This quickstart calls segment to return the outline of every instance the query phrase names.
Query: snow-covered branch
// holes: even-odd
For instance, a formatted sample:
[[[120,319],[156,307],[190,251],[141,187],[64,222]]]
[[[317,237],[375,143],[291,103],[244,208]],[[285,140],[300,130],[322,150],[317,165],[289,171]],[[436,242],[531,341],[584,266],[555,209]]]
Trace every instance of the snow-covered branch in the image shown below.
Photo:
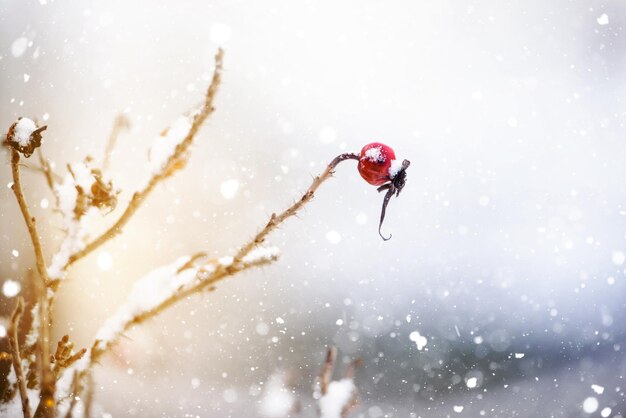
[[[137,281],[124,304],[97,332],[91,349],[74,351],[67,335],[61,338],[52,356],[50,336],[54,297],[72,264],[91,253],[120,233],[158,184],[186,165],[192,143],[203,124],[214,111],[213,103],[221,82],[223,52],[220,48],[215,57],[215,70],[202,105],[180,117],[155,140],[149,151],[150,169],[145,186],[134,194],[120,216],[108,229],[88,243],[90,217],[100,209],[112,211],[117,203],[118,191],[102,177],[124,121],[117,120],[107,146],[102,170],[93,166],[90,156],[83,162],[67,164],[68,173],[62,179],[54,174],[49,163],[39,154],[41,171],[54,194],[65,234],[58,249],[47,266],[35,221],[31,215],[21,187],[19,154],[29,157],[41,144],[41,133],[46,127],[38,128],[31,119],[20,118],[11,127],[6,138],[11,150],[12,186],[30,236],[40,280],[36,282],[36,299],[32,304],[33,320],[22,351],[23,361],[19,358],[20,350],[15,347],[13,359],[20,367],[13,367],[13,390],[19,386],[25,416],[30,416],[29,398],[39,402],[34,417],[51,417],[57,414],[71,416],[72,410],[81,404],[87,412],[90,407],[92,374],[94,366],[131,328],[155,317],[176,303],[194,294],[213,289],[218,282],[250,268],[267,265],[277,260],[280,251],[275,247],[263,247],[266,237],[285,221],[309,203],[322,183],[330,178],[338,164],[348,159],[359,160],[359,154],[346,153],[335,157],[298,200],[281,212],[272,214],[266,225],[251,239],[247,241],[231,256],[208,260],[204,253],[181,257],[171,263],[153,270]],[[319,410],[323,418],[340,418],[355,404],[356,390],[350,373],[342,380],[332,381],[335,351],[329,353],[321,383]],[[283,396],[284,409],[292,406],[289,396]],[[12,327],[11,332],[17,345],[17,327]]]
[[[318,407],[320,418],[340,418],[345,417],[350,410],[357,404],[357,390],[353,380],[354,369],[360,365],[360,358],[351,363],[342,379],[333,382],[332,377],[335,367],[337,351],[334,347],[328,349],[324,365],[319,378],[319,388],[315,395],[318,400]]]
[[[122,214],[112,226],[80,250],[71,255],[64,267],[66,268],[78,260],[84,257],[120,233],[124,227],[157,185],[176,171],[184,167],[187,161],[189,149],[200,128],[206,120],[214,111],[213,102],[221,82],[221,76],[223,65],[223,50],[219,49],[215,57],[215,68],[212,80],[206,93],[204,102],[200,108],[188,116],[183,116],[159,138],[151,150],[152,160],[152,175],[144,188],[134,194],[128,205]]]
[[[106,352],[131,328],[153,318],[174,304],[204,290],[212,290],[216,283],[245,270],[270,264],[278,259],[280,252],[277,247],[259,247],[252,251],[237,265],[233,264],[233,257],[228,256],[217,259],[204,260],[205,256],[201,253],[191,256],[180,257],[174,262],[151,271],[136,282],[125,303],[96,333],[95,341],[89,353],[64,371],[59,381],[57,401],[60,402],[69,397],[69,391],[77,385],[75,380],[83,380],[88,378],[93,367]]]
[[[87,225],[89,218],[100,209],[113,210],[117,202],[117,195],[119,191],[114,190],[111,182],[105,182],[99,169],[92,167],[92,161],[89,157],[84,162],[68,164],[68,173],[61,183],[53,183],[53,190],[55,194],[59,211],[63,218],[63,227],[65,231],[65,236],[48,269],[48,274],[51,281],[61,281],[65,276],[66,266],[71,256],[85,248],[85,240],[88,232]]]
[[[344,153],[334,158],[328,165],[322,173],[314,178],[312,183],[300,199],[299,199],[286,209],[279,214],[273,213],[267,223],[252,239],[242,246],[234,257],[234,264],[239,262],[257,246],[262,244],[267,236],[272,232],[289,217],[296,215],[301,208],[313,199],[315,193],[322,183],[327,180],[332,176],[337,165],[343,161],[348,159],[359,160],[359,155],[351,153]]]
[[[40,343],[39,358],[41,382],[40,402],[34,416],[51,417],[53,413],[54,403],[55,381],[50,367],[49,348],[50,340],[49,315],[47,289],[49,281],[45,260],[34,217],[32,217],[22,190],[19,164],[21,151],[26,155],[31,155],[34,149],[28,144],[26,152],[20,150],[25,146],[12,148],[11,164],[13,180],[12,187],[29,233],[36,258],[36,264],[40,279],[37,288],[37,296],[39,303]],[[31,139],[35,136],[36,130],[31,133]]]
[[[249,253],[238,266],[233,264],[233,257],[223,257],[202,262],[203,255],[181,257],[171,264],[153,270],[136,282],[126,302],[96,333],[96,341],[91,353],[91,362],[95,361],[110,347],[117,342],[122,335],[132,327],[156,316],[167,308],[191,295],[210,288],[218,282],[239,272],[254,267],[270,264],[278,258],[279,250],[275,247],[260,247]]]

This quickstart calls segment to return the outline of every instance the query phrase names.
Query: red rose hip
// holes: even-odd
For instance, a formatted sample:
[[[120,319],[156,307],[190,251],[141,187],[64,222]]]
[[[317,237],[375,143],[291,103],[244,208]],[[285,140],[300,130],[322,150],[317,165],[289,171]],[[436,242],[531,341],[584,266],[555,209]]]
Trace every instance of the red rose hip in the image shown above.
[[[393,149],[385,144],[375,142],[366,145],[362,148],[358,166],[358,170],[363,179],[370,184],[377,186],[383,185],[391,180],[390,171],[393,162],[396,158]]]

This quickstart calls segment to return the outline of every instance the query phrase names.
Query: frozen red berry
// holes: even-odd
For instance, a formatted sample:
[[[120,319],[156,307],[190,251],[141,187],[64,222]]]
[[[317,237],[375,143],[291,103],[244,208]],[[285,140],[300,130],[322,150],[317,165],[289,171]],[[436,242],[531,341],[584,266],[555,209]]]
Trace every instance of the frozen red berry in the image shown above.
[[[379,234],[385,240],[391,239],[391,235],[387,238],[382,235],[381,229],[385,216],[387,205],[390,199],[395,194],[397,197],[406,183],[406,170],[410,164],[409,160],[398,161],[392,148],[382,143],[375,142],[366,145],[363,147],[359,156],[353,155],[359,159],[358,170],[363,179],[374,186],[378,186],[378,192],[386,191],[381,212],[379,224]]]
[[[358,166],[358,170],[363,179],[372,185],[379,186],[391,181],[390,170],[392,163],[396,159],[395,154],[392,148],[382,143],[375,142],[366,145],[362,148]]]

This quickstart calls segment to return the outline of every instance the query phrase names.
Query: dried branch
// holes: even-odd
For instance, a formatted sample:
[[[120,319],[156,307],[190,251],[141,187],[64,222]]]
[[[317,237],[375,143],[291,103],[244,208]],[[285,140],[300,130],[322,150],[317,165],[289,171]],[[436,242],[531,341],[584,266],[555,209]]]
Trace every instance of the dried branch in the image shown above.
[[[40,167],[32,168],[43,173],[47,184],[51,191],[54,193],[54,186],[55,182],[60,182],[61,178],[58,174],[54,173],[51,167],[49,160],[45,159],[41,150],[42,149],[38,147],[37,152],[40,163]]]
[[[16,150],[12,148],[12,155],[11,164],[13,180],[11,187],[15,195],[26,224],[32,242],[36,257],[36,264],[39,275],[44,285],[47,283],[47,275],[44,256],[35,223],[35,218],[31,216],[22,190],[19,169],[20,153]]]
[[[87,373],[84,384],[86,393],[84,397],[84,417],[92,417],[91,411],[93,406],[94,397],[95,385],[94,379],[92,373]],[[77,394],[80,394],[82,389],[80,385],[80,374],[77,372],[74,379],[75,383],[74,384],[78,389]],[[68,418],[71,417],[71,412],[75,404],[72,404],[68,410]]]
[[[48,301],[46,293],[46,286],[49,281],[41,244],[36,226],[35,218],[31,216],[22,189],[19,168],[20,154],[15,148],[12,151],[11,167],[12,169],[13,183],[11,187],[16,197],[30,236],[36,258],[36,265],[41,281],[38,287],[40,331],[40,341],[41,350],[40,354],[41,394],[41,400],[38,408],[35,414],[36,417],[51,417],[54,413],[54,402],[55,380],[50,368],[49,347],[49,342],[50,338]]]
[[[120,133],[130,128],[130,122],[127,116],[123,114],[118,114],[115,119],[105,150],[102,166],[102,170],[103,172],[107,170],[110,163],[110,159],[118,138]]]
[[[84,248],[84,242],[87,235],[87,225],[88,215],[98,209],[111,211],[115,208],[119,191],[114,189],[111,181],[106,182],[102,176],[101,170],[91,165],[93,159],[87,156],[82,163],[67,164],[68,174],[61,183],[55,184],[54,191],[57,198],[57,206],[63,217],[65,235],[52,259],[48,269],[48,274],[50,281],[49,288],[53,291],[49,292],[50,306],[58,286],[65,276],[65,267],[71,255]]]
[[[332,380],[332,375],[334,370],[337,353],[337,348],[333,347],[328,348],[324,364],[319,378],[320,384],[320,390],[322,395],[326,395],[328,391],[328,387]]]
[[[70,399],[71,399],[69,408],[64,418],[72,418],[72,412],[75,406],[79,399],[78,395],[81,389],[80,383],[80,379],[78,379],[78,371],[74,371],[74,376],[72,380],[72,386]],[[87,417],[91,417],[91,413],[87,413],[83,416]]]
[[[339,163],[348,159],[359,159],[358,154],[346,153],[338,156],[328,165],[322,174],[316,177],[311,185],[301,198],[279,215],[273,214],[267,225],[248,243],[240,249],[230,262],[207,265],[198,271],[197,277],[198,281],[193,285],[181,288],[156,306],[150,309],[142,311],[126,317],[124,323],[116,328],[116,332],[105,340],[96,341],[92,347],[85,373],[86,374],[108,349],[115,344],[124,333],[134,326],[152,318],[179,301],[204,289],[210,288],[216,283],[239,272],[249,268],[270,263],[276,258],[247,261],[252,254],[255,247],[262,243],[267,235],[286,219],[294,215],[307,203],[313,198],[315,192],[324,181],[331,177],[336,167]],[[188,260],[177,270],[177,274],[193,267],[193,261],[204,254],[200,253]],[[214,268],[208,272],[205,268]],[[329,371],[332,375],[332,366]]]
[[[49,162],[45,159],[45,164],[48,164],[47,168],[42,165],[44,164],[37,165],[30,164],[22,166],[26,169],[34,172],[41,173],[44,177],[48,186],[53,190],[50,181],[57,182],[63,181],[62,180],[61,176],[54,172],[50,166],[49,167]],[[39,151],[41,148],[37,150],[39,154]],[[41,164],[41,158],[40,161]]]
[[[221,48],[215,56],[215,69],[211,83],[207,91],[203,105],[199,112],[195,115],[190,129],[186,136],[176,147],[175,151],[168,159],[162,170],[152,176],[147,185],[140,191],[135,193],[132,198],[127,207],[115,224],[91,242],[87,244],[84,248],[71,256],[65,266],[65,269],[78,260],[84,257],[120,233],[124,227],[157,185],[172,174],[176,170],[184,165],[186,154],[200,128],[206,120],[214,111],[213,102],[221,81],[221,75],[223,67],[223,51]]]
[[[346,417],[349,411],[357,405],[357,390],[353,380],[353,376],[355,369],[361,365],[362,360],[358,359],[352,362],[348,367],[344,378],[336,381],[332,381],[332,375],[335,367],[337,352],[336,348],[332,347],[328,349],[325,361],[319,379],[319,392],[318,411],[321,418],[341,418]]]
[[[14,311],[11,317],[8,333],[9,340],[12,356],[13,367],[16,375],[22,404],[22,410],[25,418],[31,418],[31,412],[26,385],[26,381],[22,367],[22,363],[18,338],[18,332],[19,324],[23,311],[23,301],[22,297],[19,297]]]
[[[277,228],[283,222],[288,218],[295,215],[307,203],[312,200],[316,191],[322,183],[331,177],[337,165],[343,161],[350,159],[359,160],[359,155],[351,153],[344,153],[334,158],[326,168],[323,173],[315,177],[311,185],[307,190],[302,197],[284,211],[277,215],[273,213],[265,227],[254,236],[254,238],[244,245],[241,248],[234,257],[233,265],[238,263],[255,247],[263,243],[267,235]]]
[[[155,317],[176,303],[204,290],[214,290],[214,285],[218,282],[245,270],[270,264],[279,257],[276,248],[270,248],[263,251],[252,252],[236,266],[232,264],[232,258],[226,257],[219,260],[212,259],[199,266],[194,266],[193,262],[203,257],[204,253],[199,253],[177,263],[181,265],[165,266],[171,269],[174,277],[167,278],[172,283],[176,283],[182,274],[190,275],[190,278],[182,278],[181,283],[174,291],[155,304],[147,307],[142,306],[137,311],[131,300],[128,306],[122,306],[116,315],[110,319],[98,332],[99,338],[94,342],[87,358],[72,368],[67,368],[66,373],[77,373],[73,379],[86,383],[81,386],[81,390],[87,390],[84,405],[86,409],[90,409],[93,396],[93,389],[92,374],[93,368],[106,353],[119,341],[122,336],[134,326],[141,324]],[[149,274],[135,284],[141,283],[146,279],[159,279]],[[75,405],[70,404],[69,414]]]
[[[272,248],[266,255],[246,258],[236,266],[227,261],[211,260],[207,263],[199,267],[192,267],[187,260],[183,266],[188,266],[187,270],[179,268],[175,270],[177,276],[190,270],[194,274],[188,283],[183,284],[172,293],[164,298],[152,307],[127,314],[123,306],[120,311],[123,323],[113,325],[114,332],[105,339],[96,342],[91,349],[89,367],[93,366],[120,338],[126,332],[134,326],[142,323],[158,315],[176,303],[187,298],[192,295],[207,289],[212,290],[216,283],[226,278],[248,269],[270,264],[278,258],[277,252]],[[176,280],[175,276],[172,281]]]
[[[74,344],[69,341],[69,335],[64,335],[58,343],[55,354],[51,357],[51,361],[53,364],[53,370],[56,380],[58,378],[62,369],[67,368],[79,360],[86,354],[87,350],[84,348],[75,353],[73,353]]]
[[[362,366],[364,362],[362,358],[358,358],[356,359],[350,363],[346,371],[345,376],[347,378],[352,379],[354,376],[356,369],[362,367]]]

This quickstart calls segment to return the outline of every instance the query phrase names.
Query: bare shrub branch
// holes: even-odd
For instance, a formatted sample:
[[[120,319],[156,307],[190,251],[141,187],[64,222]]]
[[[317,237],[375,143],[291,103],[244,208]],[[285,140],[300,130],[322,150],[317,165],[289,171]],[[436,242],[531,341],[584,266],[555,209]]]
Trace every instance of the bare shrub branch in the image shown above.
[[[255,247],[263,243],[267,235],[273,231],[283,222],[288,218],[295,215],[305,205],[312,200],[316,191],[322,183],[331,177],[337,165],[343,161],[350,159],[359,160],[359,155],[351,153],[345,153],[336,157],[331,161],[323,172],[315,178],[310,186],[300,199],[293,204],[278,215],[273,213],[268,222],[254,237],[254,238],[244,245],[241,248],[234,257],[233,265],[238,263]]]
[[[130,128],[130,122],[127,116],[120,112],[116,117],[110,134],[107,143],[105,150],[102,166],[102,170],[103,172],[107,170],[109,166],[111,157],[119,136],[122,132]]]
[[[55,381],[54,377],[50,368],[49,347],[50,334],[48,301],[46,289],[49,281],[41,244],[35,222],[35,218],[31,216],[22,189],[19,168],[20,155],[16,149],[12,149],[12,155],[11,164],[13,180],[12,188],[17,200],[29,233],[36,258],[36,264],[40,279],[40,284],[38,288],[40,335],[39,343],[40,349],[41,400],[38,408],[35,414],[36,417],[51,417],[54,413],[54,403]]]
[[[22,367],[22,360],[20,354],[20,350],[18,338],[18,330],[20,321],[23,311],[23,298],[19,297],[14,311],[11,317],[8,332],[13,368],[15,372],[22,404],[22,410],[25,418],[31,418],[31,412],[26,385],[26,381]]]
[[[332,380],[332,375],[334,370],[337,353],[337,349],[334,347],[330,347],[327,351],[324,364],[319,378],[320,384],[320,390],[322,395],[326,395],[328,391],[328,386]]]
[[[158,184],[186,165],[191,146],[201,127],[214,110],[213,103],[221,82],[223,54],[221,48],[215,56],[215,71],[201,106],[189,115],[182,117],[182,124],[171,125],[171,136],[166,129],[159,140],[176,138],[175,142],[166,142],[165,152],[154,144],[152,148],[161,152],[146,184],[135,193],[119,218],[106,230],[91,241],[87,242],[86,214],[96,208],[113,210],[118,192],[102,178],[102,173],[109,165],[114,146],[121,131],[128,128],[128,120],[122,115],[116,118],[105,152],[101,170],[88,166],[88,161],[67,166],[71,176],[66,175],[62,182],[57,180],[48,162],[39,150],[40,166],[36,169],[43,173],[48,186],[55,194],[57,206],[62,212],[67,230],[60,247],[47,269],[35,220],[30,214],[22,189],[20,175],[20,149],[13,144],[11,163],[13,178],[13,189],[28,230],[34,251],[40,280],[31,280],[37,287],[36,322],[27,336],[26,363],[32,363],[22,371],[19,347],[17,341],[17,324],[23,310],[21,298],[13,316],[10,330],[14,340],[10,357],[15,366],[25,416],[31,417],[26,389],[40,385],[40,402],[34,414],[36,418],[52,418],[56,413],[70,417],[74,408],[81,404],[88,417],[93,398],[93,369],[99,361],[130,329],[155,317],[177,303],[197,293],[214,290],[217,283],[240,272],[273,263],[278,257],[278,249],[261,247],[267,236],[286,220],[295,215],[312,200],[319,187],[332,176],[338,164],[348,159],[359,160],[358,154],[346,153],[334,158],[297,201],[278,214],[273,213],[265,226],[251,239],[243,244],[233,256],[207,260],[206,252],[180,258],[176,262],[154,270],[137,282],[127,301],[100,329],[90,350],[82,349],[76,352],[67,335],[61,338],[53,355],[50,355],[51,308],[58,286],[67,275],[68,268],[77,261],[90,254],[120,233]],[[329,349],[320,379],[322,397],[335,406],[339,405],[342,417],[356,403],[356,391],[352,379],[356,362],[349,367],[344,379],[334,382],[332,378],[337,353],[334,348]],[[34,141],[26,151],[32,153],[41,143],[41,133],[46,127],[37,129],[31,120]],[[39,377],[35,373],[35,363],[38,367]],[[23,376],[26,370],[29,381]],[[18,373],[16,362],[21,366]]]
[[[215,57],[215,69],[211,83],[206,94],[204,103],[199,112],[195,115],[190,129],[186,136],[176,147],[175,151],[169,158],[161,171],[152,176],[147,185],[140,191],[135,193],[127,207],[115,224],[91,242],[86,245],[82,250],[72,255],[65,266],[66,268],[78,260],[84,257],[120,233],[124,227],[132,217],[157,184],[164,180],[185,164],[186,154],[196,135],[205,121],[214,112],[213,102],[221,81],[221,75],[223,67],[223,50],[220,49]]]
[[[73,352],[74,344],[70,341],[68,335],[64,335],[58,343],[56,351],[51,360],[53,364],[53,371],[56,379],[58,379],[62,369],[67,368],[82,358],[86,354],[87,350],[84,348],[75,353]]]
[[[361,365],[362,360],[358,359],[351,362],[346,371],[344,378],[334,381],[332,379],[336,363],[337,351],[335,347],[330,347],[327,352],[324,364],[319,378],[318,411],[321,418],[342,418],[347,416],[350,411],[357,405],[357,389],[353,380],[354,370]]]

